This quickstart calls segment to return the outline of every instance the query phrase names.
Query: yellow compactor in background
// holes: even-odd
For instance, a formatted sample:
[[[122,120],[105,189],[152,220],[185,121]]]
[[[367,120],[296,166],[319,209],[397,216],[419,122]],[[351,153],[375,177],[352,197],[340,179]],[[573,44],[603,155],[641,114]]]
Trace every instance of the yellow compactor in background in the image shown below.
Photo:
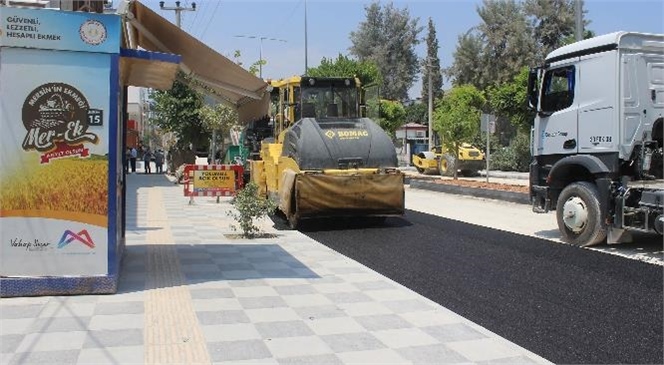
[[[353,78],[329,78],[294,77],[269,83],[273,86],[271,114],[274,134],[261,140],[260,159],[250,161],[251,180],[258,184],[261,193],[278,202],[278,206],[288,219],[291,227],[296,228],[301,219],[341,216],[383,217],[403,215],[405,210],[404,199],[404,174],[397,169],[396,151],[390,137],[373,121],[361,116],[361,92],[359,81]]]
[[[453,176],[455,169],[465,176],[474,176],[478,174],[478,171],[485,167],[484,155],[480,150],[468,143],[463,143],[456,158],[441,146],[434,147],[432,151],[424,151],[417,154],[413,155],[412,160],[413,164],[420,173],[429,174],[439,174],[443,176]]]

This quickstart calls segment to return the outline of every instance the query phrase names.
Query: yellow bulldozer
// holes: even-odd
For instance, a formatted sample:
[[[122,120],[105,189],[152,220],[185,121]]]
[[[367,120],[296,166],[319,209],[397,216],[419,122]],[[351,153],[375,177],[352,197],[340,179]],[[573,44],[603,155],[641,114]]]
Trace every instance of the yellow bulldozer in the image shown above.
[[[423,151],[412,156],[412,162],[419,173],[426,174],[438,174],[442,176],[453,176],[455,170],[465,176],[476,176],[485,165],[484,155],[480,150],[468,143],[463,143],[459,149],[459,154],[455,157],[451,151],[448,152],[443,146],[436,146],[430,151]]]
[[[372,217],[371,221],[382,221],[385,217],[404,215],[404,174],[397,169],[396,151],[390,137],[371,119],[362,117],[363,104],[360,83],[356,78],[322,78],[297,76],[286,79],[269,81],[272,88],[270,113],[274,133],[261,141],[260,157],[250,161],[251,180],[257,184],[262,195],[277,201],[279,210],[286,216],[291,227],[296,228],[302,219],[344,216]]]

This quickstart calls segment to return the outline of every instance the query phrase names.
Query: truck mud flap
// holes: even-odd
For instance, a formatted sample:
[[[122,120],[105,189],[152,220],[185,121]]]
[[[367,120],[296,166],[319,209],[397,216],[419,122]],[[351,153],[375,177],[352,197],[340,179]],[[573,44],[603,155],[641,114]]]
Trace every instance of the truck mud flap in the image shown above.
[[[405,210],[404,199],[404,174],[367,174],[345,175],[297,174],[295,182],[296,205],[297,213],[300,217],[349,216],[359,215],[382,216],[390,216],[403,215]]]

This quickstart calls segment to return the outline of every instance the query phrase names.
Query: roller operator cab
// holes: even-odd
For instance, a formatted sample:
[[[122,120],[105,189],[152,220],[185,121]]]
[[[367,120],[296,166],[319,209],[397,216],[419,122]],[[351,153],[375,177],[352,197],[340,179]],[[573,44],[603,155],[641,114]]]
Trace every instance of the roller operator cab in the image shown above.
[[[397,169],[396,151],[390,137],[372,120],[361,116],[364,106],[361,101],[362,94],[359,81],[353,78],[329,78],[293,77],[288,79],[270,82],[272,89],[272,100],[270,113],[274,130],[273,135],[262,140],[259,159],[251,161],[251,180],[258,184],[261,193],[278,202],[279,209],[286,215],[292,227],[296,227],[301,219],[340,216],[355,216],[383,218],[389,216],[398,216],[404,214],[404,174]]]
[[[664,225],[663,205],[664,200],[663,157],[664,71],[664,35],[617,32],[581,41],[558,49],[549,54],[543,66],[531,70],[528,86],[529,106],[536,110],[531,141],[533,160],[530,167],[530,194],[534,212],[556,211],[558,225],[563,239],[573,244],[585,246],[601,243],[608,237],[609,243],[630,241],[632,230],[661,233]]]

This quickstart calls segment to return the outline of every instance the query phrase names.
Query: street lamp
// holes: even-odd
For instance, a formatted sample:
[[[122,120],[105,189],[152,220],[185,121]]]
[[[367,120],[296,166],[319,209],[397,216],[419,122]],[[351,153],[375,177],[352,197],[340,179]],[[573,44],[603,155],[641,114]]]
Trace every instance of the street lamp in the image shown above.
[[[260,43],[259,56],[259,76],[262,80],[262,66],[263,62],[262,53],[262,46],[263,40],[266,40],[282,42],[286,43],[287,41],[282,39],[272,38],[264,36],[246,35],[235,35],[234,37],[240,38],[259,39]]]

